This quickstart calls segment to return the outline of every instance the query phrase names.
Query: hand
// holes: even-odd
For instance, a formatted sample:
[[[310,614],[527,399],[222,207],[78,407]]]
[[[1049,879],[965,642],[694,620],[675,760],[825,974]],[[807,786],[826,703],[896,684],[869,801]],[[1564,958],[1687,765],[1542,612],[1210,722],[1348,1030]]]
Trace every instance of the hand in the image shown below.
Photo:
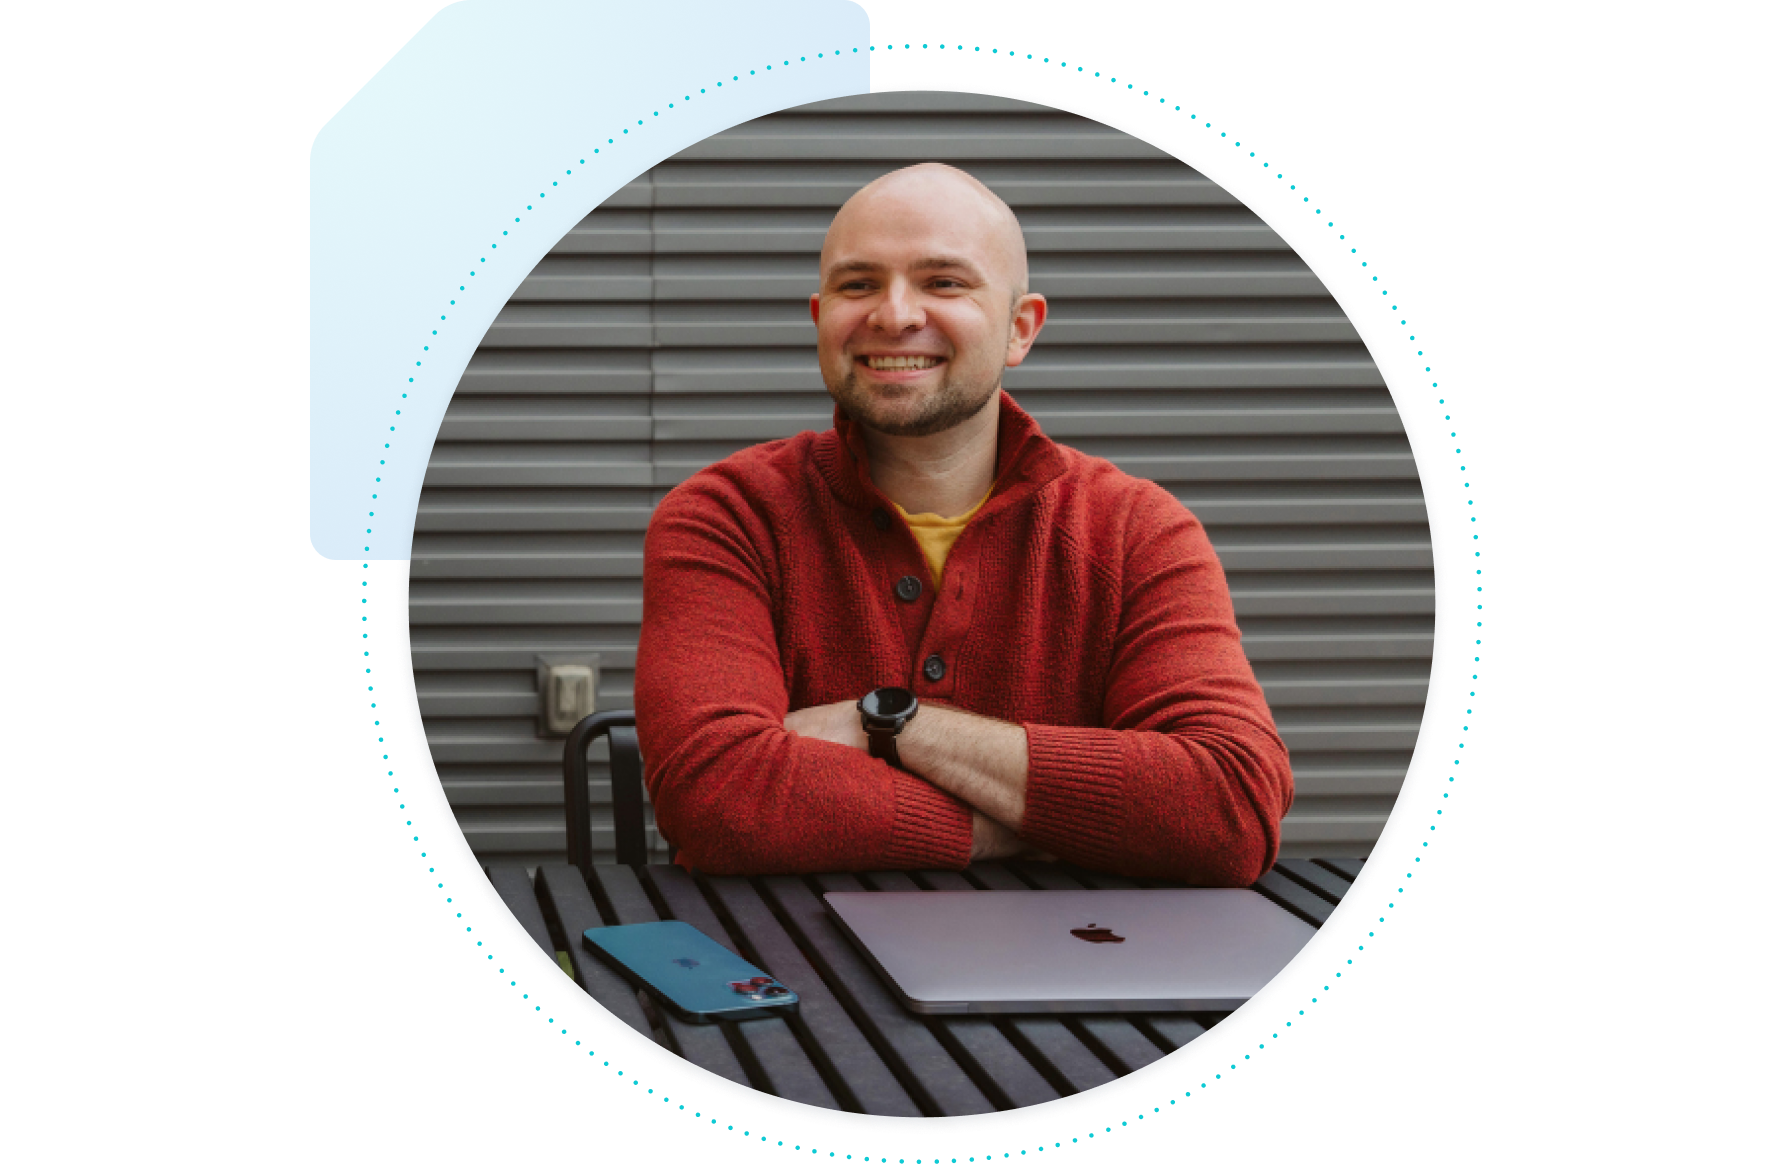
[[[869,741],[861,726],[858,701],[847,700],[793,711],[784,718],[784,728],[802,737],[832,742],[869,753]]]
[[[976,810],[972,810],[972,861],[1014,858],[1026,860],[1057,862],[1055,856],[1027,843],[1006,827]]]
[[[1017,857],[1026,846],[1013,831],[978,811],[972,810],[972,861]]]
[[[972,810],[972,861],[1017,857],[1029,849],[1013,831],[978,811]]]

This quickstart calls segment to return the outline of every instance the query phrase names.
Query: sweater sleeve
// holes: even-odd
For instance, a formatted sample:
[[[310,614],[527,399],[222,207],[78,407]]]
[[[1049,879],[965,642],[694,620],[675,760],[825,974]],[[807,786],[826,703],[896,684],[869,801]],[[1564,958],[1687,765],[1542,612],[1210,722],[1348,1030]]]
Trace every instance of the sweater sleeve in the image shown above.
[[[1101,728],[1027,724],[1029,765],[1022,838],[1055,855],[1094,868],[1143,877],[1167,877],[1202,885],[1248,885],[1274,865],[1281,821],[1293,801],[1289,756],[1245,656],[1219,560],[1200,525],[1178,501],[1157,487],[1143,483],[1127,517],[1120,612]]]
[[[773,519],[740,483],[713,469],[673,491],[657,508],[646,537],[642,631],[636,665],[636,714],[648,788],[660,829],[679,849],[680,863],[716,874],[737,874],[965,866],[971,851],[971,811],[960,800],[852,748],[798,736],[782,726],[790,705],[774,618],[778,563]]]

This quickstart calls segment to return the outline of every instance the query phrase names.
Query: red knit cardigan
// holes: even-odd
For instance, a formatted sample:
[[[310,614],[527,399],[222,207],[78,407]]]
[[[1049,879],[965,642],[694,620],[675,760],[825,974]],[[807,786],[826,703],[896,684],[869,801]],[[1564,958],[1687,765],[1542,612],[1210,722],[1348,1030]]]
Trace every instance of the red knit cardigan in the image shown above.
[[[995,489],[949,553],[942,588],[904,602],[895,586],[904,575],[931,581],[920,546],[869,478],[862,434],[837,413],[834,429],[749,448],[699,473],[669,493],[654,514],[646,538],[644,615],[635,677],[638,730],[657,821],[685,865],[720,874],[965,866],[972,834],[968,806],[926,781],[853,749],[789,733],[781,722],[790,710],[861,697],[877,686],[904,685],[921,697],[1025,726],[1029,761],[1021,838],[1054,855],[1092,868],[1213,885],[1248,885],[1273,864],[1293,788],[1286,749],[1244,655],[1220,565],[1199,523],[1165,490],[1053,441],[1003,392]],[[928,680],[922,665],[936,654],[946,666],[939,680]]]

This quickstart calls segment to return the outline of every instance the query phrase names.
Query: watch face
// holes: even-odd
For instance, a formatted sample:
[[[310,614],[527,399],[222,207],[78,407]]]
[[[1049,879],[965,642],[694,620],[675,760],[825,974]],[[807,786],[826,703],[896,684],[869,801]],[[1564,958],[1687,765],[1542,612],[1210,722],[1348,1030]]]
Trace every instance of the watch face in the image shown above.
[[[915,696],[908,689],[899,687],[884,687],[873,691],[862,700],[860,706],[865,715],[881,721],[890,721],[911,716],[918,706]]]

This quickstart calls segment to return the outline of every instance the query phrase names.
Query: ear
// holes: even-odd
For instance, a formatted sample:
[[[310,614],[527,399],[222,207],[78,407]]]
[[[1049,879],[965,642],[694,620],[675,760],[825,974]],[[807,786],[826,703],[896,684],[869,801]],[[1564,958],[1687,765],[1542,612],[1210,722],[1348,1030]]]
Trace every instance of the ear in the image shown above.
[[[1022,363],[1036,339],[1045,321],[1047,313],[1047,303],[1044,297],[1037,293],[1026,293],[1015,304],[1005,363],[1006,367],[1015,367]]]
[[[812,321],[819,325],[820,298],[818,293],[813,293],[809,299],[809,305]]]

